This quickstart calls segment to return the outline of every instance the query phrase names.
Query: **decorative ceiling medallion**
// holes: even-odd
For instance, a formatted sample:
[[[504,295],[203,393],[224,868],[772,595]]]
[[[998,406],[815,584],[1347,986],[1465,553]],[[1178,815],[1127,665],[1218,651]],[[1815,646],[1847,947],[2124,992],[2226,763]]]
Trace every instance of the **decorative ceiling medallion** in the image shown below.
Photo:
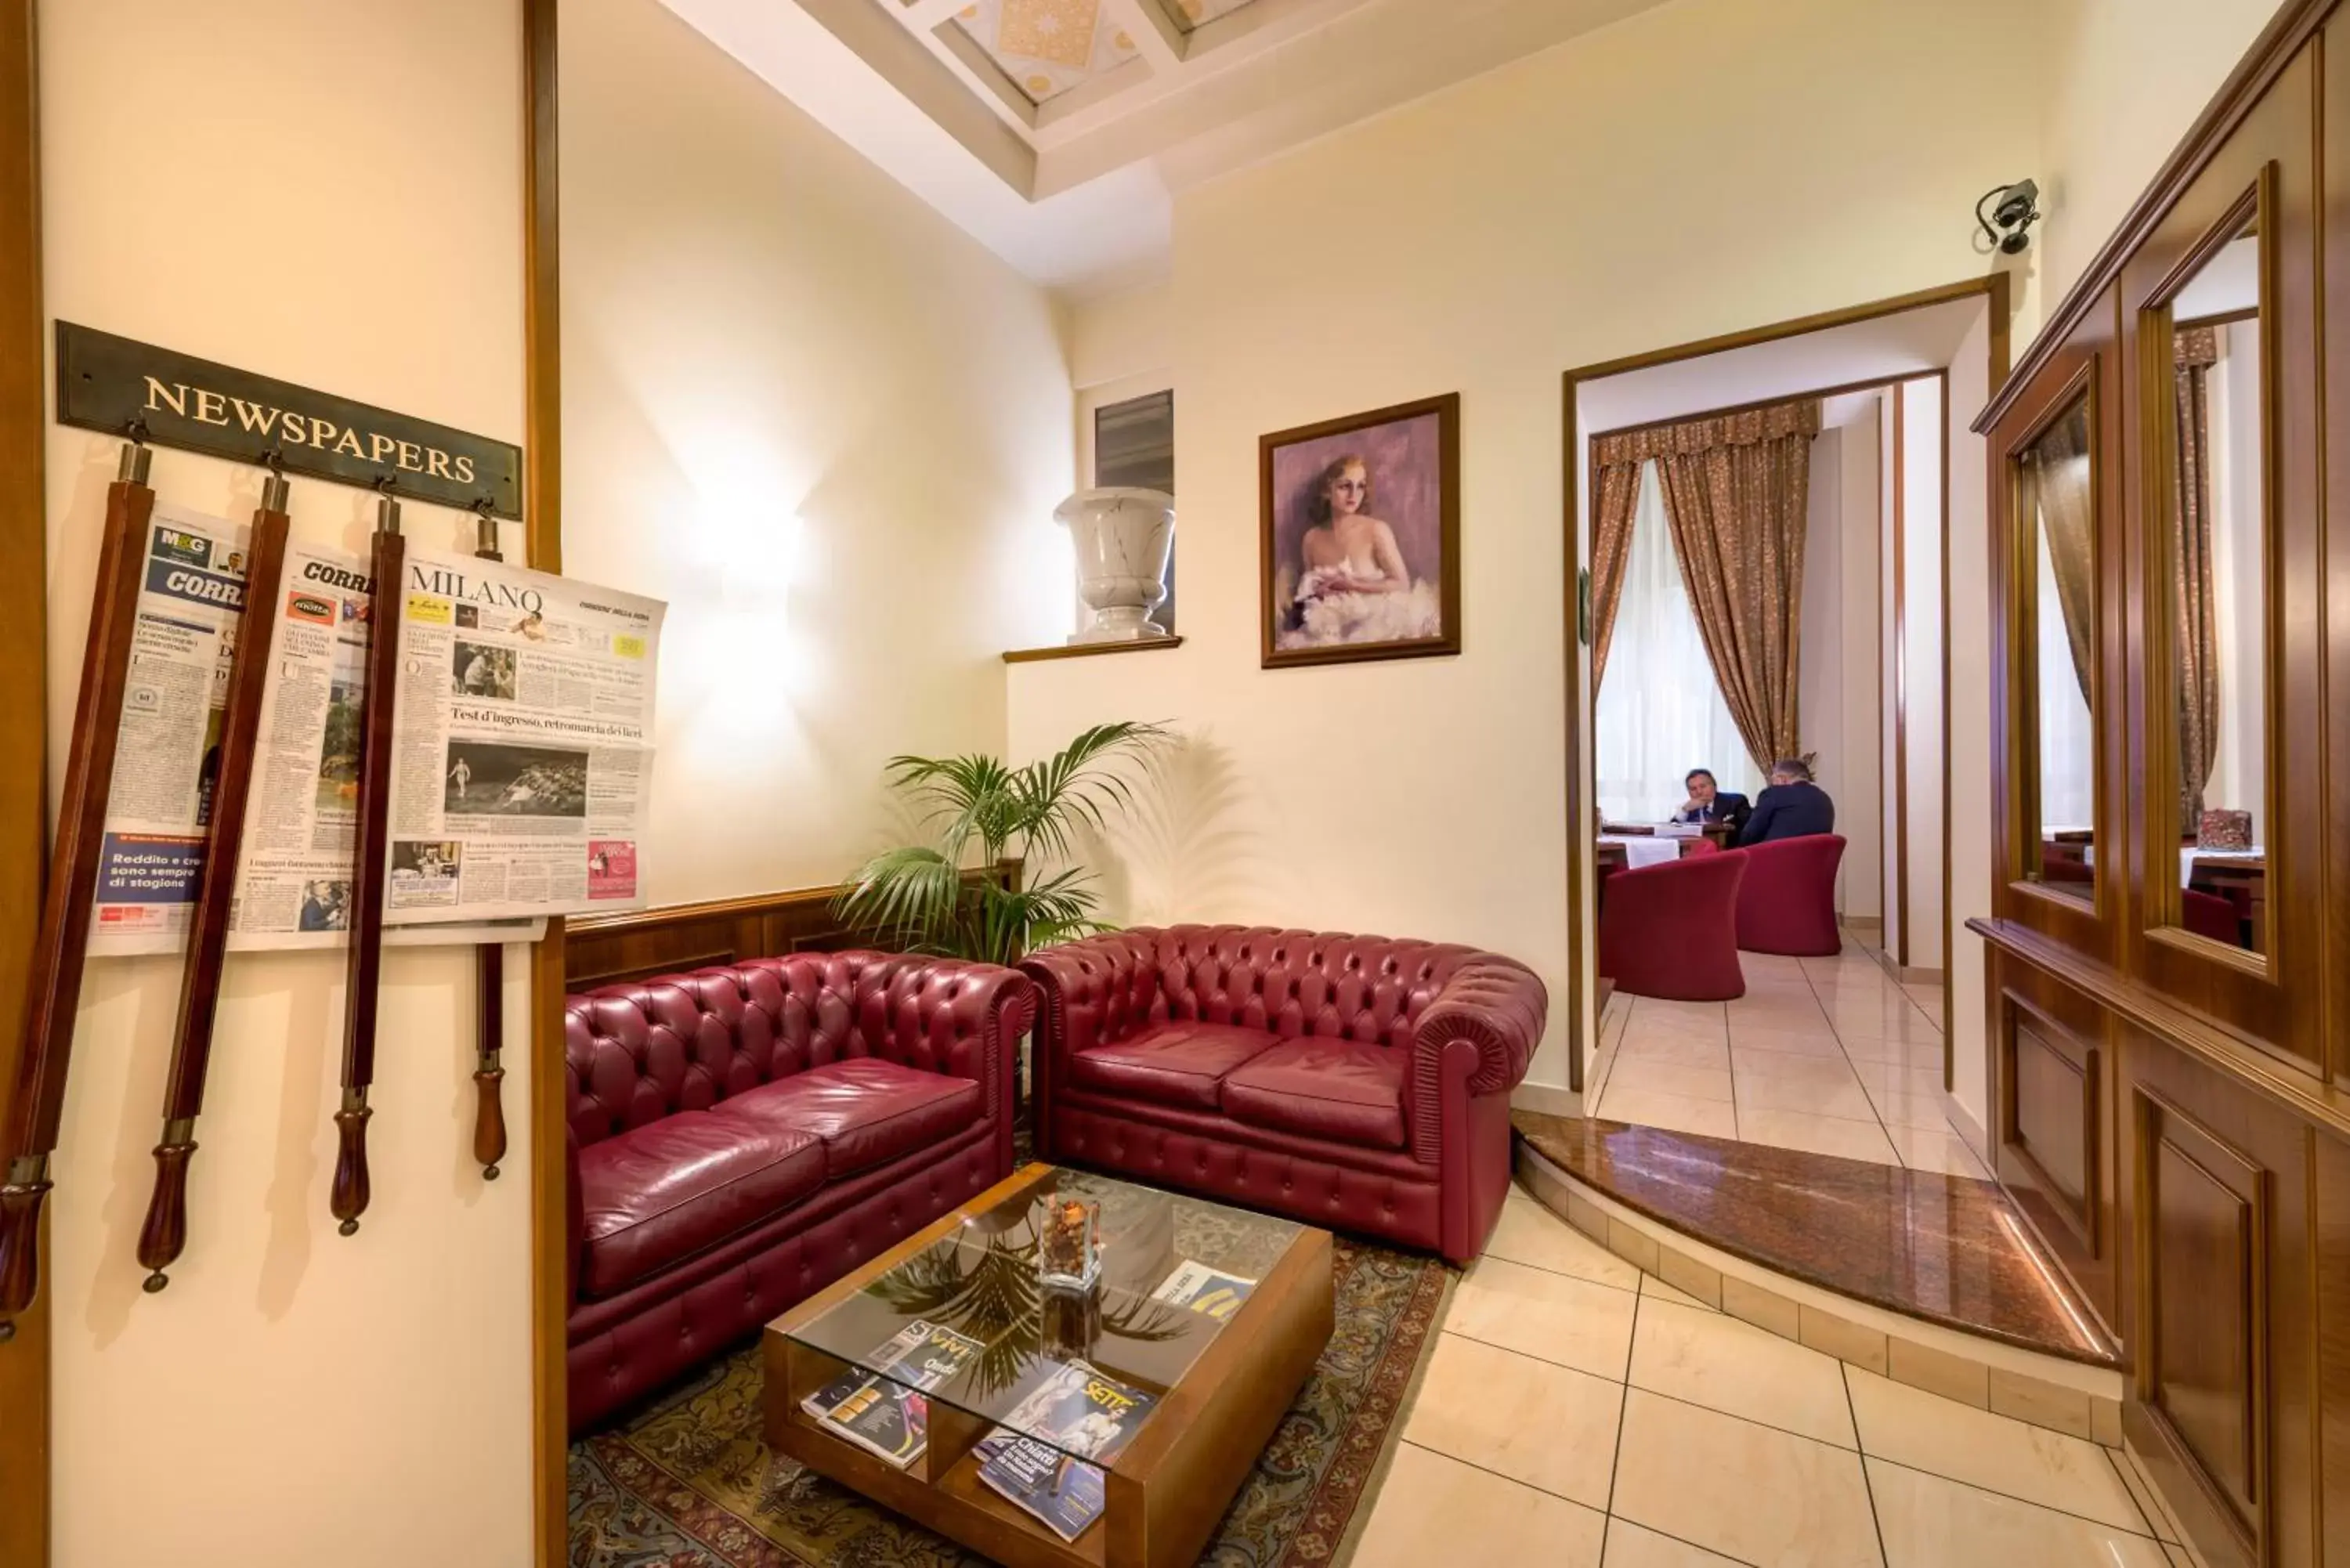
[[[1003,0],[995,46],[999,51],[1076,68],[1086,67],[1091,60],[1099,0]]]
[[[980,0],[958,12],[950,23],[972,39],[1018,91],[1035,104],[1044,102],[1137,57],[1134,40],[1126,30],[1105,23],[1099,16],[1100,0]]]

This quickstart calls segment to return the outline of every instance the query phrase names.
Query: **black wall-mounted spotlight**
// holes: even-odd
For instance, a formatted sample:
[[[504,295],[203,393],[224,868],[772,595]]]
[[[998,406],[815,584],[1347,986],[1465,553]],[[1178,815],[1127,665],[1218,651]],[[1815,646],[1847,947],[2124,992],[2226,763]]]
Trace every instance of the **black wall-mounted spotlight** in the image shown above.
[[[2042,217],[2037,206],[2038,190],[2035,182],[2026,179],[2014,183],[1993,188],[1978,200],[1976,213],[1979,223],[1996,250],[2006,254],[2019,254],[2029,245],[2029,227]],[[1986,207],[1992,208],[1988,218],[1985,214]]]

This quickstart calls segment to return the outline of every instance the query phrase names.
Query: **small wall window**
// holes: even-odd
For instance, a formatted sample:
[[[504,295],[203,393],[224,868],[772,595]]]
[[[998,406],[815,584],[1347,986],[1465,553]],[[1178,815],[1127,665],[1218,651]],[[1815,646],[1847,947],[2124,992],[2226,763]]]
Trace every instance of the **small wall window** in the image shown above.
[[[1094,414],[1094,485],[1148,488],[1175,494],[1173,393],[1167,389],[1100,407]],[[1176,630],[1177,587],[1175,564],[1170,560],[1167,576],[1168,597],[1152,612],[1151,619],[1170,634]]]

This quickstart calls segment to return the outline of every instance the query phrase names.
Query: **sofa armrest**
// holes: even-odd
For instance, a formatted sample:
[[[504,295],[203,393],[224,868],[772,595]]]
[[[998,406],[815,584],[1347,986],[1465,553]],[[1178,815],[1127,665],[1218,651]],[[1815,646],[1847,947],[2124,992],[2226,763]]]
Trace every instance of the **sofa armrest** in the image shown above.
[[[1023,961],[1022,968],[1040,991],[1039,1054],[1055,1065],[1076,1052],[1127,1038],[1150,1020],[1160,993],[1159,975],[1149,947],[1151,932],[1128,930],[1103,934],[1038,950]]]
[[[987,1114],[1008,1137],[1014,1112],[1014,1053],[1037,1015],[1035,987],[1023,973],[1001,966],[951,959],[907,956],[871,963],[859,972],[856,993],[857,1025],[871,1050],[904,1066],[975,1081],[980,1084]]]
[[[1488,956],[1462,964],[1422,1012],[1414,1027],[1411,1071],[1411,1137],[1415,1158],[1436,1164],[1440,1153],[1441,1105],[1448,1075],[1459,1078],[1468,1096],[1503,1095],[1522,1082],[1544,1030],[1547,993],[1538,976],[1513,961]]]

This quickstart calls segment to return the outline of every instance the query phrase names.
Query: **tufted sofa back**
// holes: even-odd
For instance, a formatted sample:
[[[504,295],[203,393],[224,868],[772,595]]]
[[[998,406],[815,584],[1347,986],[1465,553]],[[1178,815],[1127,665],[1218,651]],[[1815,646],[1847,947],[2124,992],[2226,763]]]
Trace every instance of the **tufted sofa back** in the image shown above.
[[[698,1110],[764,1083],[855,1056],[879,1056],[910,1068],[978,1079],[993,1105],[997,1054],[984,1036],[995,1026],[995,992],[1007,981],[1025,986],[1001,968],[853,950],[785,955],[608,986],[567,998],[566,1057],[570,1128],[582,1147],[683,1110]]]
[[[1115,1032],[1176,1018],[1264,1029],[1284,1037],[1334,1037],[1409,1050],[1419,1017],[1463,963],[1488,959],[1475,948],[1415,940],[1229,925],[1137,929],[1090,941],[1086,946],[1118,945],[1103,974],[1106,1021]]]

